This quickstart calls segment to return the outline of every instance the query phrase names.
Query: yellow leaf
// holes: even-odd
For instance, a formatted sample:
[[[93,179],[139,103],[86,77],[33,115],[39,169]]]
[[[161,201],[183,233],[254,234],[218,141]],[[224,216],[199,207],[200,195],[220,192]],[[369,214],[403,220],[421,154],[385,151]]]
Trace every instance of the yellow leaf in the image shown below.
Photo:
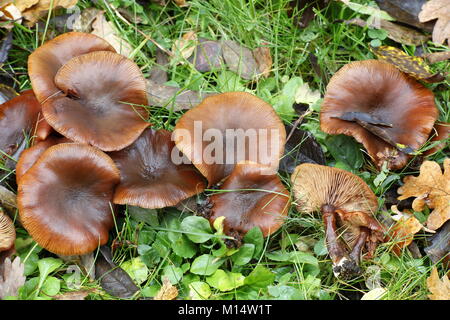
[[[431,294],[428,296],[430,300],[450,300],[450,282],[448,276],[444,275],[440,280],[436,267],[434,267],[429,278],[427,278],[427,286]]]

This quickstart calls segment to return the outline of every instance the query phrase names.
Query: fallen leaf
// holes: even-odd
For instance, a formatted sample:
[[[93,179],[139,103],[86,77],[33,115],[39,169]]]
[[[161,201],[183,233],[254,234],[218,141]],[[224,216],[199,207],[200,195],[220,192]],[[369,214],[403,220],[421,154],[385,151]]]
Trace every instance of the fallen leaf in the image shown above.
[[[444,275],[440,280],[438,272],[436,267],[434,267],[429,278],[427,278],[427,284],[428,290],[432,293],[428,295],[430,300],[450,300],[450,281],[447,275]]]
[[[12,32],[8,32],[8,33],[2,41],[0,49],[0,64],[2,64],[7,60],[9,53],[9,52],[12,47],[13,34]]]
[[[321,99],[321,95],[319,91],[310,89],[308,83],[304,82],[297,89],[295,95],[295,102],[299,104],[300,103],[307,104],[310,106],[314,104],[319,100]]]
[[[96,269],[96,279],[99,280],[102,287],[105,291],[112,295],[116,297],[123,298],[130,298],[140,290],[134,283],[131,278],[124,270],[119,267],[112,261],[112,257],[110,249],[108,247],[102,246],[95,265]]]
[[[411,197],[417,198],[413,202],[412,207],[414,211],[421,212],[427,205],[429,209],[433,209],[428,218],[426,224],[428,229],[436,230],[450,219],[450,158],[444,159],[444,174],[442,172],[439,164],[433,161],[424,161],[420,168],[420,173],[418,177],[408,176],[404,178],[404,185],[397,190],[400,195],[397,199],[402,200]]]
[[[178,289],[174,286],[171,283],[168,277],[164,277],[163,284],[161,288],[154,298],[154,300],[175,300],[178,295]]]
[[[103,11],[97,13],[95,20],[92,25],[93,30],[91,33],[100,37],[104,39],[119,53],[127,57],[132,53],[133,49],[129,43],[119,37],[116,32],[113,23],[107,21]]]
[[[446,41],[450,46],[450,1],[446,0],[430,0],[423,5],[421,11],[418,16],[420,22],[425,22],[437,19],[436,23],[433,30],[432,37],[434,43],[442,44]]]
[[[194,64],[195,68],[200,72],[207,72],[216,69],[220,68],[224,63],[222,55],[222,48],[220,42],[210,40],[200,39],[199,43],[195,49],[194,53],[191,57],[190,62]]]
[[[176,59],[176,63],[183,63],[183,61],[189,58],[193,53],[197,44],[198,39],[197,38],[197,34],[193,31],[189,31],[184,34],[181,39],[178,39],[174,41],[171,51],[173,54],[173,59]]]
[[[251,50],[242,46],[238,43],[234,41],[228,40],[223,40],[222,43],[223,57],[228,69],[238,74],[244,79],[249,80],[258,75],[259,71],[257,63],[255,59]]]
[[[442,227],[438,229],[436,233],[428,240],[431,244],[423,249],[430,258],[433,263],[437,263],[445,257],[445,260],[450,260],[450,221],[447,221]]]
[[[396,215],[392,217],[396,222],[390,230],[389,238],[393,245],[392,249],[394,253],[398,256],[400,256],[403,248],[404,248],[411,244],[416,233],[423,229],[423,225],[419,222],[416,217],[405,209],[404,212],[400,212],[395,205],[391,207],[392,212],[396,213]]]
[[[443,52],[439,52],[429,53],[421,56],[424,58],[430,63],[434,63],[443,61],[448,60],[450,59],[450,51],[447,51]]]
[[[82,290],[78,291],[68,292],[54,296],[54,299],[57,300],[85,300],[85,299],[90,293],[90,291],[86,290]]]
[[[386,293],[386,289],[379,287],[377,288],[375,288],[364,294],[361,298],[361,300],[380,300],[385,293]]]
[[[375,0],[379,7],[393,17],[397,21],[413,26],[426,31],[431,32],[433,29],[434,23],[421,23],[419,20],[418,15],[421,10],[422,6],[426,3],[427,0],[415,0],[411,1],[399,0]]]
[[[170,110],[177,111],[189,109],[197,105],[205,98],[214,94],[215,93],[207,93],[189,90],[186,90],[176,87],[159,84],[151,80],[147,80],[147,93],[149,105],[155,106],[164,107]]]
[[[11,296],[17,296],[19,288],[23,286],[25,282],[26,278],[24,275],[24,270],[25,266],[21,261],[19,257],[16,257],[13,262],[7,257],[2,267],[3,272],[0,276],[0,300],[6,297]]]
[[[157,47],[155,57],[156,55],[156,63],[152,68],[150,74],[150,80],[158,84],[162,84],[168,81],[168,77],[167,68],[169,63],[169,59],[166,53],[161,50]]]
[[[78,0],[38,0],[34,5],[23,11],[22,9],[22,15],[28,22],[25,24],[29,27],[34,26],[40,19],[46,16],[49,10],[54,10],[59,8],[63,8],[67,9],[73,7],[77,4]]]
[[[268,77],[270,74],[272,67],[273,62],[269,47],[259,47],[253,50],[253,55],[255,59],[258,66],[259,72],[263,77]]]
[[[93,23],[96,19],[100,12],[100,10],[96,8],[92,7],[91,8],[87,8],[82,11],[81,14],[75,13],[71,16],[73,16],[71,26],[73,31],[82,32],[91,32],[92,30],[92,25]]]
[[[374,22],[370,24],[363,20],[359,18],[343,21],[347,24],[357,25],[361,27],[370,27],[378,29],[383,29],[387,31],[387,37],[396,42],[408,45],[420,45],[427,41],[429,37],[413,29],[393,23],[389,21],[381,19],[381,20]]]
[[[432,74],[430,68],[425,62],[423,58],[415,56],[410,56],[401,50],[394,47],[388,46],[381,46],[376,48],[372,47],[370,48],[379,59],[387,62],[392,64],[397,67],[401,71],[406,73],[419,80],[423,80],[429,82],[439,82],[445,79],[444,77],[439,74]]]
[[[19,23],[20,25],[21,22],[22,14],[15,4],[11,3],[5,5],[1,5],[0,10],[0,20],[2,23],[2,27],[8,29],[12,29],[14,26],[14,22]],[[7,22],[10,21],[9,23],[4,23]]]

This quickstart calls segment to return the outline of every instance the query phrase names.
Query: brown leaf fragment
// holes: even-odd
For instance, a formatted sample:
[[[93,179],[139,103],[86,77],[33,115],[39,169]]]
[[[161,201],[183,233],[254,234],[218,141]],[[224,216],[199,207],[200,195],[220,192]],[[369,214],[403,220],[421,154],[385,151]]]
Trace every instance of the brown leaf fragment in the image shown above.
[[[82,11],[80,15],[75,13],[73,18],[72,27],[73,31],[82,32],[91,32],[92,30],[92,25],[93,23],[96,19],[100,11],[100,10],[93,7],[91,8],[87,8]]]
[[[178,289],[174,286],[173,286],[170,281],[166,276],[163,281],[163,284],[160,290],[154,298],[154,300],[175,300],[178,295]]]
[[[436,267],[434,267],[429,278],[427,278],[427,284],[428,290],[432,293],[428,295],[430,300],[450,300],[450,281],[447,275],[444,275],[440,280],[438,272]]]
[[[222,48],[219,42],[216,41],[200,39],[200,42],[195,49],[194,53],[191,57],[190,62],[194,64],[195,68],[200,72],[207,72],[216,69],[220,68],[224,63],[222,55]]]
[[[189,109],[197,105],[205,98],[214,94],[215,93],[207,93],[189,90],[186,90],[176,87],[159,84],[151,80],[147,80],[147,93],[149,104],[154,106],[165,107],[170,110],[177,111]]]
[[[41,18],[45,17],[50,10],[55,10],[61,8],[69,9],[77,4],[78,0],[39,0],[33,5],[24,11],[22,11],[22,15],[28,22],[25,24],[29,27],[34,26]]]
[[[247,80],[251,79],[259,73],[258,65],[255,59],[251,50],[242,46],[238,43],[234,41],[228,40],[223,40],[222,43],[223,57],[228,69],[239,74],[243,78]]]
[[[167,54],[158,48],[157,47],[155,57],[156,55],[156,63],[152,68],[150,74],[150,80],[151,80],[156,83],[161,84],[162,84],[168,81],[168,78],[167,67],[169,63],[169,59]]]
[[[390,230],[389,240],[394,244],[392,248],[393,252],[398,256],[400,256],[402,252],[402,249],[410,245],[412,242],[415,234],[421,230],[424,226],[411,213],[406,210],[403,213],[398,210],[396,206],[392,206],[391,210],[397,214],[396,222]]]
[[[435,264],[439,262],[443,259],[449,263],[450,257],[450,221],[447,221],[442,227],[438,229],[436,233],[429,239],[430,245],[424,248],[424,250],[431,260]]]
[[[6,297],[11,296],[17,296],[19,288],[23,286],[25,282],[26,278],[24,275],[24,270],[25,266],[21,262],[19,257],[16,257],[12,263],[10,259],[11,258],[7,258],[2,266],[3,271],[0,275],[0,300]]]
[[[430,63],[435,63],[443,61],[448,60],[450,59],[450,51],[446,51],[444,52],[439,52],[429,53],[422,56],[424,58]]]
[[[258,66],[259,72],[263,77],[268,77],[270,74],[272,67],[273,62],[269,47],[259,47],[253,50],[253,55],[255,59]]]
[[[194,31],[189,31],[184,34],[181,39],[178,39],[174,41],[171,51],[173,55],[173,59],[176,59],[177,63],[183,63],[183,61],[189,58],[193,53],[198,42],[197,35]]]
[[[421,23],[437,19],[436,23],[433,30],[432,36],[433,42],[440,44],[444,43],[446,41],[450,46],[450,1],[446,0],[430,0],[422,6],[422,9],[418,16]]]
[[[442,172],[439,164],[433,161],[424,161],[420,168],[420,173],[418,177],[408,176],[404,178],[404,185],[397,190],[400,195],[397,199],[402,200],[413,197],[417,198],[413,201],[412,207],[414,211],[422,212],[426,204],[432,211],[427,220],[427,228],[433,230],[437,229],[450,219],[450,158],[444,159],[444,174]]]
[[[68,292],[58,295],[54,296],[55,300],[85,300],[85,299],[90,293],[90,291],[84,290],[80,290],[78,291]]]

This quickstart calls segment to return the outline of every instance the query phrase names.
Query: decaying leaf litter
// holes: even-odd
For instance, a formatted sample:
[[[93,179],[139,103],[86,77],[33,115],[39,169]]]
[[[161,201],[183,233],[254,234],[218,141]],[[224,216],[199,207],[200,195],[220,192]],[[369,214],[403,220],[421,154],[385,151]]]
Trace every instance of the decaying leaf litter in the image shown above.
[[[384,191],[401,187],[399,193],[417,197],[407,212],[381,205],[379,214],[393,212],[396,223],[386,217],[386,238],[374,258],[382,265],[396,260],[392,253],[402,258],[413,254],[412,245],[419,246],[421,258],[415,258],[423,270],[430,259],[444,272],[448,261],[448,238],[447,173],[448,142],[440,145],[443,149],[424,159],[419,149],[403,172],[388,171],[382,166],[376,170],[351,138],[327,136],[317,128],[317,118],[325,91],[312,89],[318,85],[302,73],[284,77],[279,85],[282,95],[270,86],[280,71],[278,48],[265,39],[249,45],[238,38],[231,40],[226,36],[207,37],[196,27],[177,33],[168,44],[150,34],[142,35],[138,42],[130,42],[117,26],[123,23],[136,33],[136,7],[122,8],[119,3],[101,5],[97,8],[85,8],[85,3],[77,4],[83,8],[81,15],[73,14],[69,31],[78,28],[105,38],[119,53],[140,60],[139,50],[149,42],[159,49],[159,54],[150,49],[150,59],[156,57],[157,67],[151,60],[146,65],[150,77],[147,81],[148,101],[151,108],[164,107],[170,115],[159,112],[164,120],[156,120],[163,126],[176,119],[171,114],[194,107],[207,97],[222,91],[245,91],[254,93],[271,103],[286,125],[287,145],[281,169],[290,174],[297,164],[304,162],[336,166],[358,174],[372,187],[382,204]],[[25,270],[14,267],[19,276],[28,276],[24,288],[3,289],[6,295],[18,295],[22,298],[69,298],[80,299],[105,295],[98,289],[90,290],[96,278],[101,287],[112,296],[127,298],[152,297],[161,299],[210,298],[217,292],[236,292],[234,298],[252,298],[259,280],[267,278],[261,297],[282,299],[319,298],[331,297],[329,288],[321,281],[321,274],[332,271],[316,259],[328,251],[319,248],[324,239],[307,233],[315,220],[302,219],[295,211],[290,213],[292,220],[271,241],[271,246],[261,251],[261,239],[256,229],[248,231],[239,250],[226,248],[222,222],[216,220],[212,228],[191,226],[185,213],[173,211],[165,217],[166,212],[155,217],[129,218],[112,242],[114,258],[103,249],[96,254],[98,272],[89,278],[86,267],[82,273],[84,288],[68,285],[70,281],[60,279],[62,261],[51,257],[22,233],[16,242],[16,260],[8,268],[20,263],[19,256],[25,260]],[[327,10],[328,6],[353,13],[348,19],[334,23],[357,24],[368,36],[363,47],[366,56],[374,59],[369,50],[382,53],[380,44],[392,46],[389,52],[403,52],[377,56],[421,81],[437,83],[436,89],[439,94],[439,86],[447,86],[448,49],[445,45],[446,9],[438,0],[430,1],[424,9],[414,13],[391,9],[401,6],[392,1],[376,1],[382,10],[364,3],[345,1],[339,4],[318,0],[316,10]],[[25,25],[30,28],[40,19],[46,20],[49,7],[46,1],[35,1],[15,8],[6,3],[8,9],[23,17]],[[306,279],[293,285],[276,276],[280,270],[253,264],[264,256],[269,261],[278,261],[287,269],[295,265],[303,266]],[[176,71],[182,67],[209,79],[217,74],[217,87],[184,85]],[[434,269],[427,283],[430,299],[446,299],[448,278],[437,276]],[[2,205],[13,218],[17,227],[21,228],[11,196],[14,186],[8,179],[11,173],[2,177],[2,183],[10,192]],[[448,94],[436,95],[442,123],[448,123]],[[310,6],[293,1],[285,9],[295,22],[302,16],[299,12]],[[389,298],[389,291],[382,282],[379,288],[373,288],[363,299]],[[385,126],[376,118],[367,118],[361,113],[357,122],[366,126]],[[308,18],[296,24],[296,28],[314,27],[316,17],[310,13]],[[4,40],[2,56],[11,56],[10,38],[15,36],[14,30]],[[210,208],[208,203],[198,198],[193,208],[198,213]],[[432,189],[429,183],[420,183],[419,170],[435,180]],[[421,58],[414,58],[414,47],[403,47],[398,44],[422,48],[419,54],[431,64],[431,69]],[[181,11],[187,7],[196,8],[196,1],[176,2]],[[315,63],[315,74],[324,74],[323,57],[319,55],[319,64]],[[6,288],[14,273],[5,271],[3,277]],[[56,4],[61,8],[70,8],[76,3],[63,2]],[[3,19],[8,30],[13,26],[7,13]],[[227,258],[236,266],[229,271],[224,263]],[[300,287],[312,293],[306,296],[300,294]],[[329,78],[337,70],[324,69]],[[332,150],[339,138],[341,150]],[[204,233],[202,240],[189,234]],[[400,151],[405,149],[393,140],[393,144]],[[56,34],[43,32],[47,40]],[[420,277],[427,277],[432,269],[427,269]],[[286,250],[295,244],[295,251]],[[361,285],[361,292],[369,292]],[[202,226],[206,220],[197,220]],[[172,231],[181,229],[185,234]],[[429,42],[431,30],[433,43]],[[281,251],[276,250],[280,241]]]

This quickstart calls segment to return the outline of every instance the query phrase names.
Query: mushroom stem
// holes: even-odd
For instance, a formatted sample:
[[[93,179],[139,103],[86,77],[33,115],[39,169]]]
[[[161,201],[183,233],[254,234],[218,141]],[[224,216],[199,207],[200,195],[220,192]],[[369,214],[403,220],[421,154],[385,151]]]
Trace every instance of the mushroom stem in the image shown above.
[[[342,242],[339,238],[337,233],[336,220],[336,216],[335,207],[330,205],[324,205],[321,209],[323,216],[323,220],[325,225],[326,237],[326,243],[329,254],[333,262],[333,272],[337,278],[349,278],[354,276],[360,273],[360,269],[356,261],[349,255]],[[358,245],[360,240],[358,239]]]
[[[355,262],[359,263],[361,261],[362,249],[363,249],[367,239],[369,237],[370,231],[368,228],[364,227],[360,227],[360,233],[356,241],[353,249],[351,253],[350,252],[350,256]]]

